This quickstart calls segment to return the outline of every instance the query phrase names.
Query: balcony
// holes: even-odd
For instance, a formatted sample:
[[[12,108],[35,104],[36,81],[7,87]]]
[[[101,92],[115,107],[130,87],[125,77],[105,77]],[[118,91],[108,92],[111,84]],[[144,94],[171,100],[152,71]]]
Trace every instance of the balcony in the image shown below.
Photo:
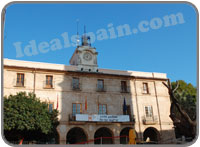
[[[52,83],[48,83],[45,81],[43,81],[43,88],[46,89],[54,89],[55,87],[55,81],[52,81]]]
[[[147,117],[148,116],[143,116],[142,118],[143,124],[148,125],[152,125],[157,123],[158,121],[158,120],[157,116]]]

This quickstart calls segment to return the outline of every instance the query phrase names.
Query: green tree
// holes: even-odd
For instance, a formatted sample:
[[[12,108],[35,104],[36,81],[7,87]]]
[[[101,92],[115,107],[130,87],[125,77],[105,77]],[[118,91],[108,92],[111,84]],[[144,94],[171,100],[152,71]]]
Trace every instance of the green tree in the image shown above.
[[[4,134],[5,138],[9,141],[18,141],[22,139],[26,141],[30,141],[47,142],[49,141],[55,136],[56,132],[56,128],[58,124],[58,118],[57,120],[58,111],[56,110],[51,111],[53,112],[49,112],[48,107],[48,103],[46,102],[42,102],[37,98],[35,94],[31,93],[28,93],[28,95],[24,92],[20,92],[15,95],[11,95],[7,97],[4,97]]]
[[[196,87],[195,87],[190,83],[188,84],[184,81],[183,80],[179,80],[178,82],[179,84],[177,89],[174,94],[174,95],[176,98],[182,109],[185,110],[185,111],[193,121],[196,120],[196,97],[197,91]],[[176,86],[176,82],[172,82],[171,85],[173,90]]]

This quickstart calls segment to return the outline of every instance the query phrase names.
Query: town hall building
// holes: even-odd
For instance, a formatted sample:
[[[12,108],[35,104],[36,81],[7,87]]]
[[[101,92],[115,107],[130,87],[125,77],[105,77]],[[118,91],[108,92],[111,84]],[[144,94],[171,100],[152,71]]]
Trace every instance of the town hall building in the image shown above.
[[[77,144],[81,143],[88,144],[128,144],[128,135],[130,129],[135,129],[137,137],[136,142],[149,141],[157,143],[172,143],[175,136],[173,123],[169,116],[170,114],[170,97],[168,93],[168,89],[163,85],[163,82],[168,83],[167,75],[163,73],[127,71],[108,69],[103,69],[98,67],[97,57],[98,55],[96,48],[92,47],[89,41],[89,36],[83,35],[82,40],[82,44],[76,48],[70,60],[70,66],[58,64],[45,63],[5,59],[4,60],[4,68],[3,93],[5,97],[21,91],[32,92],[43,101],[48,102],[50,111],[53,109],[58,109],[59,113],[59,125],[57,128],[57,133],[58,135],[55,142],[62,144]]]

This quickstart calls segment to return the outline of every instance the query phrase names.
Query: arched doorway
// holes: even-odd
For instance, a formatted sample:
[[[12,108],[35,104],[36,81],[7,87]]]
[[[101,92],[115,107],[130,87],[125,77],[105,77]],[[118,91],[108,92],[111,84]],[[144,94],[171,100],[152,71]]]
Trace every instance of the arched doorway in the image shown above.
[[[150,127],[146,129],[143,134],[143,140],[148,142],[151,143],[158,143],[158,142],[160,139],[160,135],[157,129],[153,128],[154,127]]]
[[[128,136],[126,137],[120,137],[120,144],[128,144],[129,142],[129,133],[130,129],[134,129],[131,127],[127,127],[123,129],[122,129],[120,133],[120,136]]]
[[[103,128],[99,128],[95,133],[94,138],[95,139],[94,144],[113,144],[113,137],[112,139],[113,135],[113,134],[111,130],[105,127],[101,127]]]
[[[69,144],[76,144],[84,142],[88,141],[87,140],[87,136],[83,129],[78,127],[76,127],[71,129],[70,129],[67,134],[66,139],[66,143]]]

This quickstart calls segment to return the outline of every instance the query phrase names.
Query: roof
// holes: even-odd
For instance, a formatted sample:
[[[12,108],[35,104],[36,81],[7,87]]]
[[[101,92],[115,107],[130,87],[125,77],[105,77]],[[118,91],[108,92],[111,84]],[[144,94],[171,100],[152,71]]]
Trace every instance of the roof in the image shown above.
[[[47,63],[41,62],[34,62],[30,61],[16,60],[4,58],[4,66],[16,67],[31,68],[51,70],[66,71],[77,71],[78,73],[78,69],[77,66],[58,64]],[[126,70],[126,71],[121,70],[105,69],[99,68],[99,73],[106,74],[118,75],[125,76],[130,76],[150,78],[156,78],[167,79],[167,77],[166,73],[162,73],[148,72],[132,71]]]

